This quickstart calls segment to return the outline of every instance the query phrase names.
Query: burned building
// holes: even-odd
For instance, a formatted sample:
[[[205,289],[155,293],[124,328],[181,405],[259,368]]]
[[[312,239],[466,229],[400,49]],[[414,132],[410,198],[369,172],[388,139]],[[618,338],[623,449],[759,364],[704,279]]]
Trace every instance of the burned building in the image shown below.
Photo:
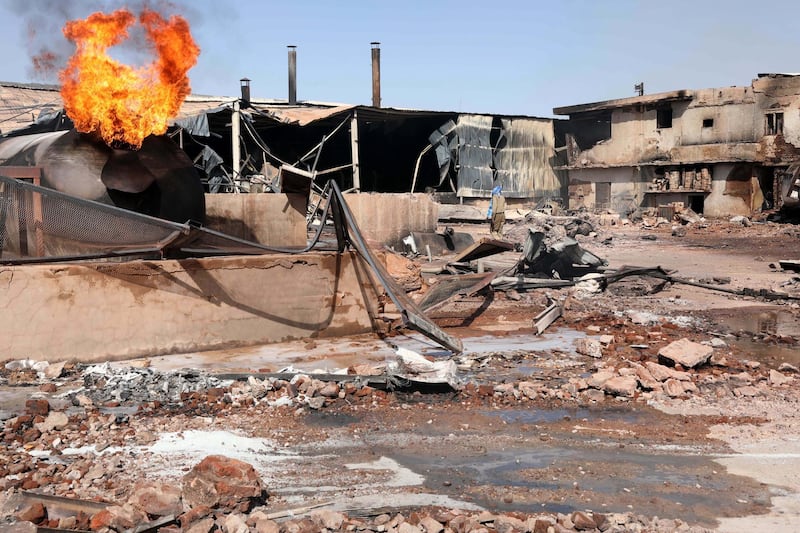
[[[626,215],[642,207],[659,207],[679,202],[707,216],[747,215],[798,200],[792,189],[800,153],[800,74],[760,74],[750,86],[676,91],[556,108],[554,114],[570,116],[568,122],[555,124],[562,129],[567,140],[567,165],[560,167],[569,172],[569,204],[570,208],[611,209]]]
[[[203,172],[208,192],[255,192],[274,190],[284,173],[299,174],[313,179],[320,185],[334,178],[344,190],[384,193],[440,192],[445,201],[466,202],[488,199],[494,186],[502,184],[503,194],[513,202],[527,203],[561,197],[566,193],[565,173],[556,169],[563,138],[555,135],[553,118],[402,109],[319,102],[274,99],[251,98],[249,80],[243,79],[241,97],[187,96],[168,133]],[[0,82],[0,127],[4,136],[51,131],[72,127],[62,113],[58,87]]]

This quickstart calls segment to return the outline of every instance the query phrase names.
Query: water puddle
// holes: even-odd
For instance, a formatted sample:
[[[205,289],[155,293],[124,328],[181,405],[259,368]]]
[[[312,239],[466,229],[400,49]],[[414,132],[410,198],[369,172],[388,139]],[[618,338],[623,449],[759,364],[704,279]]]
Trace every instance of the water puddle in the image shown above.
[[[765,335],[769,336],[800,339],[800,316],[788,310],[768,307],[750,307],[731,310],[720,310],[712,315],[715,321],[721,328],[725,332],[736,334],[739,338],[728,341],[731,346],[737,349],[743,358],[759,361],[771,367],[777,367],[784,362],[800,367],[800,347],[765,341],[753,340],[753,336]]]
[[[498,417],[510,424],[543,424],[564,421],[584,421],[595,420],[603,422],[608,421],[612,422],[633,424],[640,423],[645,420],[646,416],[644,412],[628,408],[612,409],[605,408],[601,410],[585,408],[564,408],[560,409],[528,409],[493,411],[484,411],[484,415]]]
[[[553,512],[570,512],[575,509],[590,508],[605,512],[624,512],[632,510],[644,515],[677,516],[690,522],[712,524],[722,509],[727,509],[737,500],[746,500],[754,505],[769,505],[769,489],[749,479],[728,475],[710,456],[700,455],[694,450],[637,445],[621,447],[612,443],[596,440],[582,444],[572,441],[544,443],[532,435],[529,443],[510,448],[487,450],[477,456],[454,456],[445,452],[431,456],[391,453],[394,459],[411,470],[425,473],[425,486],[430,489],[448,487],[457,495],[468,494],[471,501],[492,511]],[[559,416],[561,411],[539,416],[542,421]]]
[[[787,310],[768,308],[740,308],[742,309],[720,311],[717,315],[720,324],[727,331],[734,333],[741,333],[754,335],[759,334],[788,337],[800,337],[800,317]]]

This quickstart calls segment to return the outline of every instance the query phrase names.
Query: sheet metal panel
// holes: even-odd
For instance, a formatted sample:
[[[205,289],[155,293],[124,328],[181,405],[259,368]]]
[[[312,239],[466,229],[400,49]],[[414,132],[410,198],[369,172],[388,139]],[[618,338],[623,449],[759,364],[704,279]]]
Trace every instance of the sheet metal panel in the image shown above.
[[[459,115],[456,130],[459,139],[457,153],[458,161],[457,184],[457,195],[470,197],[490,196],[494,178],[492,149],[490,140],[493,117],[480,115]]]
[[[501,119],[501,135],[494,156],[496,176],[503,188],[503,196],[514,198],[542,198],[559,196],[560,186],[558,177],[553,169],[552,161],[555,156],[554,141],[554,134],[551,122],[533,119]]]

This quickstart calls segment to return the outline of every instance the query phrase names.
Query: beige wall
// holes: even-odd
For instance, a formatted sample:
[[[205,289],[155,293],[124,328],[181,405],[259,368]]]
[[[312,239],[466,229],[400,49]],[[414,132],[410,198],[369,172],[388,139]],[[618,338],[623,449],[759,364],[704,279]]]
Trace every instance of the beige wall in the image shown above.
[[[212,229],[237,237],[257,242],[264,245],[280,247],[304,247],[307,241],[306,222],[306,200],[304,196],[295,194],[226,194],[206,194],[206,225]]]
[[[371,331],[375,297],[371,284],[360,261],[351,254],[316,253],[297,255],[215,258],[191,260],[6,267],[0,272],[0,315],[0,337],[3,341],[2,358],[99,361],[275,342],[288,339],[354,334]]]
[[[306,245],[307,237],[305,213],[307,204],[301,195],[274,194],[265,193],[261,194],[206,194],[207,216],[207,225],[214,230],[267,245],[285,247],[301,247]],[[396,243],[411,232],[431,232],[436,231],[439,205],[426,194],[351,193],[345,195],[345,199],[353,214],[359,227],[366,238],[379,243]]]
[[[378,193],[345,194],[345,199],[352,212],[360,229],[367,239],[377,242],[394,244],[411,232],[432,232],[436,230],[438,217],[438,203],[434,202],[427,194],[413,193],[390,194]]]

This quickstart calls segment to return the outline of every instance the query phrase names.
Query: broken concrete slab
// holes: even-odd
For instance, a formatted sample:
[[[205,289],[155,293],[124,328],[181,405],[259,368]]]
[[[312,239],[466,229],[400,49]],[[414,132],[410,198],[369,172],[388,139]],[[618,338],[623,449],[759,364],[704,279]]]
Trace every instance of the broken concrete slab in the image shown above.
[[[685,368],[693,368],[699,366],[708,362],[713,352],[713,348],[689,340],[684,338],[673,342],[659,350],[658,354],[660,362],[673,366],[679,364]]]
[[[599,340],[588,338],[580,338],[575,343],[575,350],[580,354],[595,358],[601,358],[603,354],[602,351],[602,345]]]

